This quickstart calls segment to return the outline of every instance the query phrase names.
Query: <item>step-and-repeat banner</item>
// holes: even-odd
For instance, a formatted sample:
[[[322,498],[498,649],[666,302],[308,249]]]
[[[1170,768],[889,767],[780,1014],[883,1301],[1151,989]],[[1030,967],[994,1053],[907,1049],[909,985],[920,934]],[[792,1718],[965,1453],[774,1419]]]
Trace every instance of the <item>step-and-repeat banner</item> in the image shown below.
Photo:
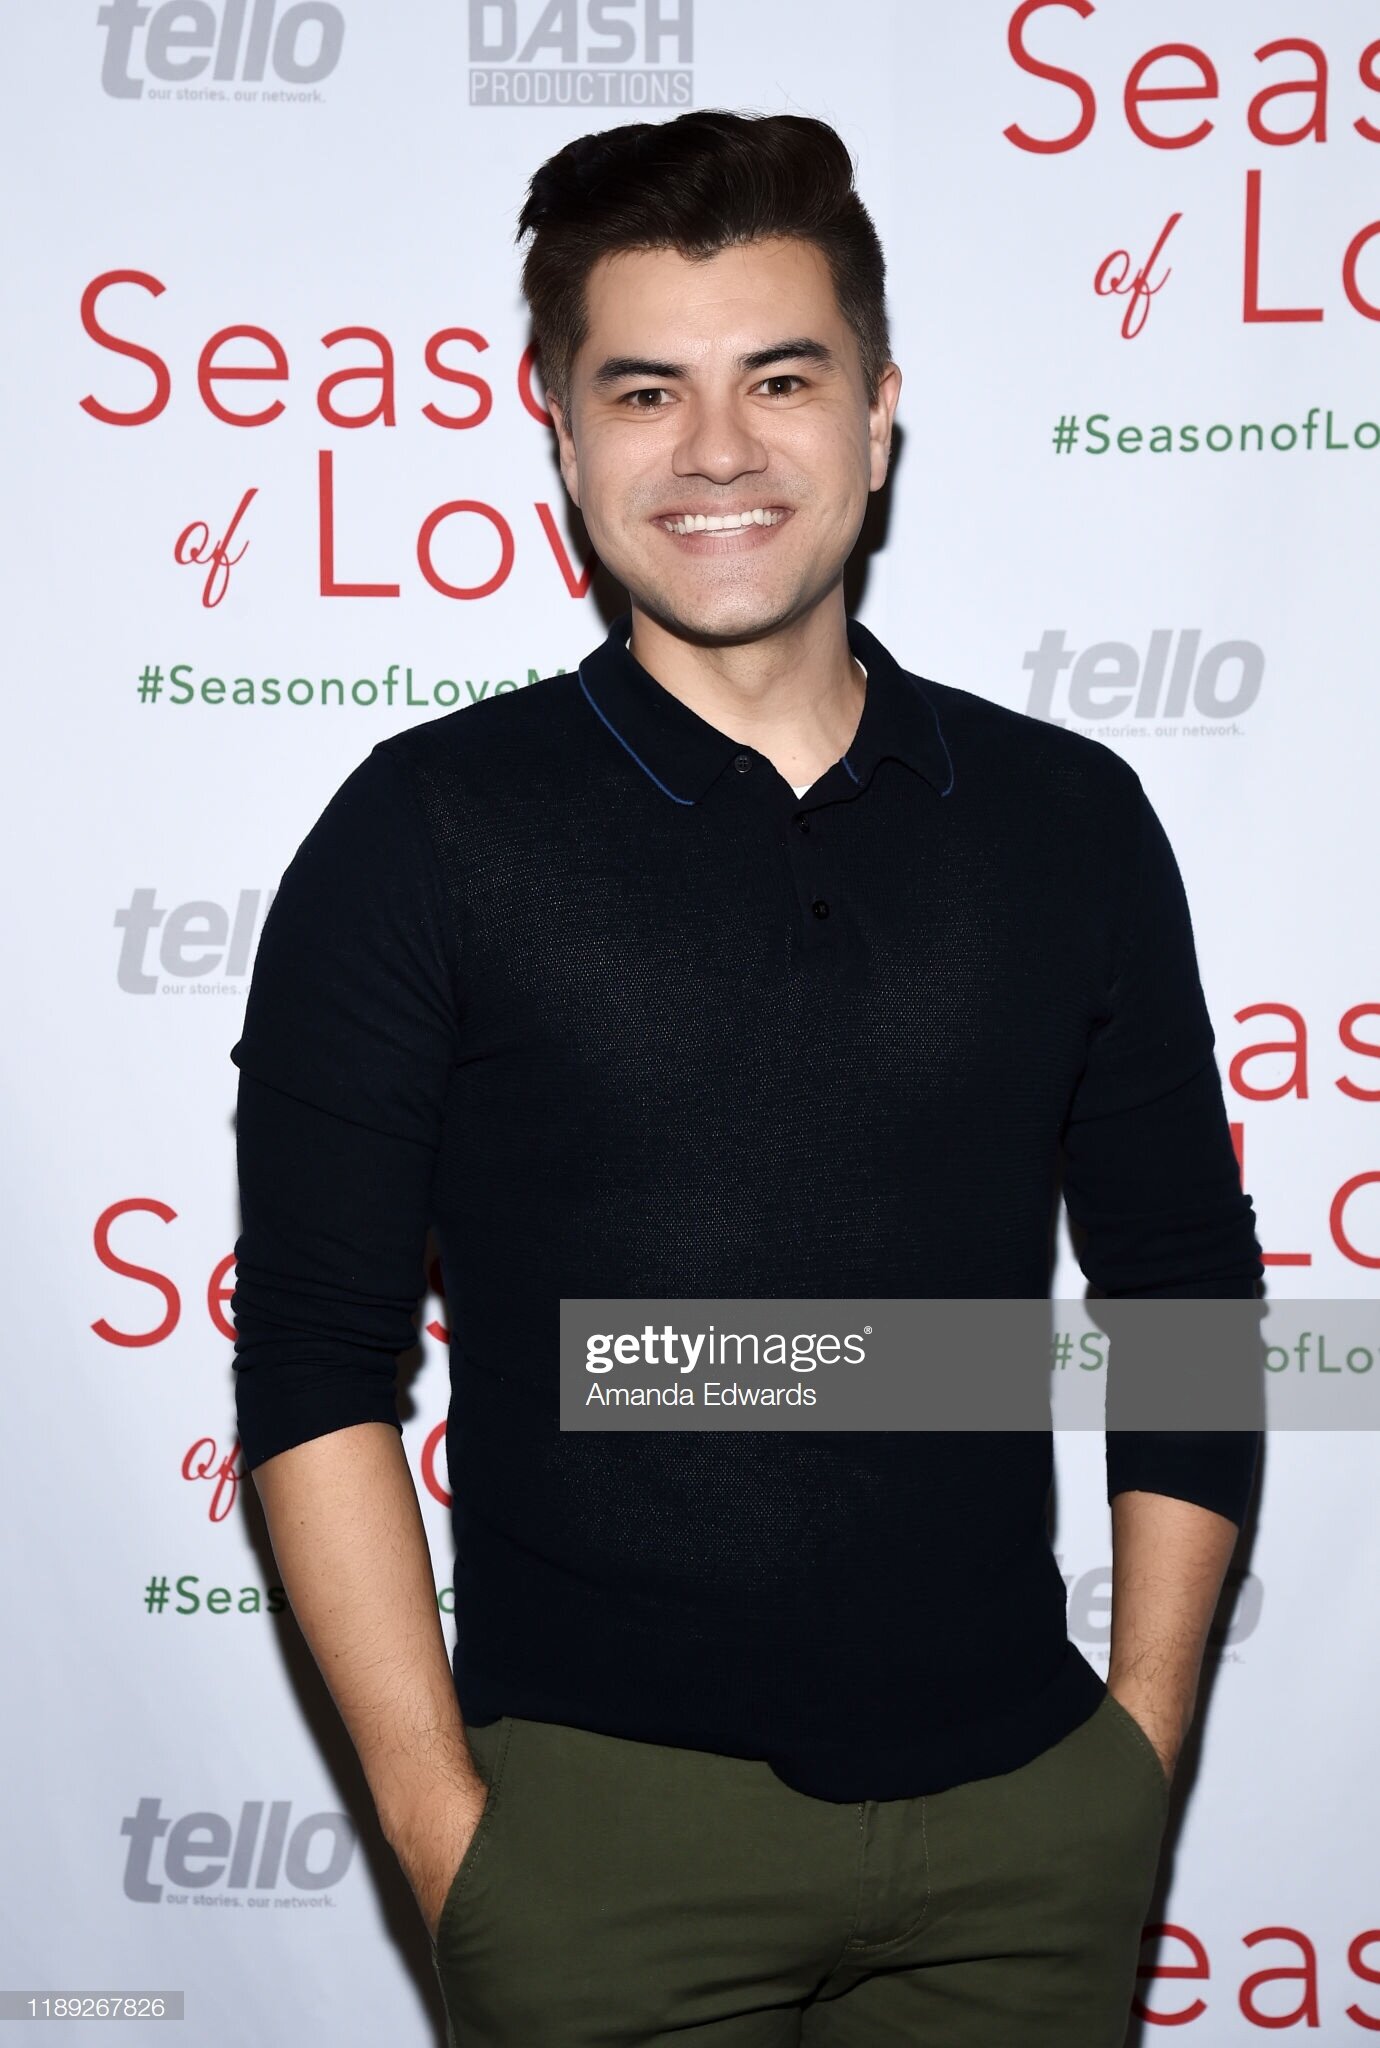
[[[47,1993],[180,1989],[195,2042],[433,2043],[440,2017],[421,1918],[378,1831],[354,1755],[289,1613],[236,1445],[231,1367],[234,1043],[266,907],[295,846],[346,773],[388,732],[571,667],[606,634],[608,607],[562,484],[519,289],[515,221],[532,170],[576,133],[706,106],[820,115],[846,138],[887,254],[894,352],[904,372],[887,520],[873,537],[854,608],[909,667],[1125,752],[1169,829],[1189,892],[1233,1127],[1276,1294],[1359,1298],[1380,1291],[1380,977],[1375,939],[1376,515],[1380,425],[1380,15],[1357,0],[969,0],[802,1],[787,12],[705,0],[58,0],[9,10],[5,26],[9,771],[8,1236],[6,1838],[2,1988]],[[1291,2024],[1334,2044],[1380,2030],[1377,1436],[1320,1430],[1273,1437],[1214,1631],[1144,1950],[1135,2027],[1174,2024],[1213,2048]],[[1111,1543],[1099,1437],[1060,1434],[1055,1529],[1073,1639],[1106,1665]],[[445,1302],[428,1300],[404,1435],[448,1607]],[[1084,1289],[1065,1237],[1053,1291]]]

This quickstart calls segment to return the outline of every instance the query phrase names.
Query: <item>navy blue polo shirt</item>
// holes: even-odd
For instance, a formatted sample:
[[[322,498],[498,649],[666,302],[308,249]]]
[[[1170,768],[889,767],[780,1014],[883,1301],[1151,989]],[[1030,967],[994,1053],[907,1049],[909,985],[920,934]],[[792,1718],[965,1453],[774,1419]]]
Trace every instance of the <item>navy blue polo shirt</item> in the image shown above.
[[[908,1797],[1019,1767],[1091,1716],[1105,1682],[1067,1634],[1065,1591],[1047,1529],[1053,1441],[1048,1433],[560,1431],[556,1361],[561,1297],[1047,1297],[1061,1193],[1084,1272],[1107,1295],[1255,1296],[1264,1265],[1232,1144],[1179,869],[1136,771],[1104,744],[908,672],[856,618],[846,636],[867,674],[860,721],[846,752],[800,797],[761,751],[720,731],[637,663],[626,612],[577,667],[384,739],[343,782],[292,858],[264,923],[239,1042],[236,1406],[246,1467],[359,1421],[400,1425],[395,1360],[412,1345],[428,1229],[444,1276],[452,1380],[447,1442],[455,1541],[455,1684],[465,1721],[509,1714],[765,1760],[791,1786],[826,1800]],[[1106,1490],[1147,1489],[1244,1518],[1258,1436],[1109,1434]]]

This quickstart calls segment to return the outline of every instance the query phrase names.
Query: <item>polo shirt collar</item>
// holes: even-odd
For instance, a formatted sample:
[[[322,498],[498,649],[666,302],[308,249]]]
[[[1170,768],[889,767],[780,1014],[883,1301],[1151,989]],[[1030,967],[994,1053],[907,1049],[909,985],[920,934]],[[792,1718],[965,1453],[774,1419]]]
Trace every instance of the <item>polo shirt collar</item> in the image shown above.
[[[745,745],[719,730],[656,680],[634,657],[626,643],[633,629],[630,609],[616,616],[603,643],[580,661],[578,675],[585,697],[596,714],[655,783],[676,801],[698,801]],[[858,729],[841,763],[860,789],[883,758],[898,758],[943,796],[953,785],[954,771],[936,709],[919,678],[902,669],[879,640],[855,618],[845,620],[849,648],[867,670],[866,694]]]

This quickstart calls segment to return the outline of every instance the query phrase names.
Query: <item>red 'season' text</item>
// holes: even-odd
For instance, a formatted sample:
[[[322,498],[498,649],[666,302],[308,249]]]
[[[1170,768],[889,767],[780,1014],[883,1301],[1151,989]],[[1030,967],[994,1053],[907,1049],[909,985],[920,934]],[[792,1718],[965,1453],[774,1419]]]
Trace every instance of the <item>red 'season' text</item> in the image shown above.
[[[1173,108],[1221,107],[1221,84],[1212,54],[1193,42],[1154,43],[1133,61],[1117,93],[1121,118],[1129,134],[1148,149],[1168,153],[1221,144],[1222,121],[1204,110],[1192,118]],[[1302,35],[1273,38],[1249,52],[1262,72],[1237,113],[1249,141],[1266,151],[1327,145],[1341,89],[1333,82],[1327,50],[1311,37]],[[1014,147],[1038,156],[1060,155],[1084,146],[1106,118],[1093,82],[1080,71],[1050,61],[1032,48],[1042,26],[1059,35],[1064,17],[1070,13],[1086,24],[1090,59],[1098,52],[1095,0],[1022,0],[1008,21],[1008,50],[1019,70],[1051,87],[1048,124],[1035,128],[1014,120],[1001,132]],[[1245,172],[1241,314],[1245,323],[1318,322],[1326,318],[1323,304],[1267,302],[1262,287],[1262,256],[1269,246],[1264,169],[1252,165]],[[1348,76],[1343,133],[1380,144],[1380,104],[1364,96],[1380,93],[1380,41],[1377,37],[1360,50],[1355,59],[1355,84]],[[1380,234],[1380,218],[1358,227],[1341,252],[1339,269],[1344,300],[1362,317],[1380,321],[1380,275],[1362,282],[1362,258]],[[1310,218],[1308,254],[1316,250],[1316,225]],[[1162,244],[1179,212],[1160,235]]]
[[[414,545],[420,576],[437,594],[454,600],[481,600],[502,587],[512,573],[518,552],[513,523],[499,507],[482,500],[460,499],[438,504],[419,516]],[[254,321],[223,325],[207,338],[197,354],[189,390],[213,420],[235,429],[270,429],[290,411],[288,401],[275,393],[263,403],[231,404],[235,385],[290,386],[288,348],[274,331]],[[145,427],[161,418],[181,387],[163,353],[118,331],[102,300],[117,287],[130,287],[156,301],[168,287],[148,270],[126,268],[107,270],[90,279],[81,296],[80,317],[85,334],[108,356],[137,364],[149,380],[147,390],[123,407],[87,391],[77,402],[85,414],[102,425],[125,429]],[[348,432],[399,425],[399,368],[389,335],[373,324],[336,325],[318,338],[321,348],[334,351],[348,344],[360,359],[319,376],[312,392],[313,413],[328,427]],[[409,400],[403,415],[455,433],[482,428],[494,413],[495,387],[489,380],[448,360],[442,352],[454,345],[482,353],[490,342],[474,327],[445,326],[428,335],[421,350],[428,375],[473,400],[467,411],[449,411],[432,397],[414,407]],[[318,590],[326,598],[399,598],[402,586],[396,580],[348,575],[337,566],[337,488],[334,450],[317,450]],[[222,601],[231,570],[250,544],[246,538],[235,555],[228,546],[259,488],[251,485],[222,523],[200,515],[183,524],[173,551],[179,564],[208,566],[203,603],[210,608]],[[594,559],[571,556],[555,508],[540,500],[530,508],[534,538],[554,562],[571,600],[582,600],[589,590]],[[488,550],[494,566],[472,583],[446,574],[440,561],[447,546],[472,534],[470,545]],[[528,346],[517,360],[513,393],[521,411],[547,430],[553,422],[534,390],[534,349]],[[342,406],[345,394],[360,402],[354,410]],[[127,311],[122,326],[140,317]]]
[[[1286,1924],[1260,1926],[1240,1936],[1243,1946],[1253,1949],[1266,1942],[1282,1944],[1273,1961],[1243,1977],[1235,1999],[1241,2016],[1260,2028],[1319,2027],[1322,1980],[1316,1945],[1304,1931]],[[1156,1961],[1141,1963],[1136,1974],[1142,1982],[1166,1983],[1172,1980],[1207,1987],[1215,1982],[1206,1944],[1185,1925],[1165,1921],[1146,1926],[1142,1943],[1154,1945]],[[1141,1993],[1132,2000],[1135,2016],[1155,2026],[1186,2026],[1222,2010],[1220,1994],[1214,2002],[1196,1993],[1176,2005],[1146,2003],[1146,1997],[1162,1995]],[[1357,1933],[1346,1950],[1346,1967],[1353,1977],[1368,1985],[1380,1985],[1380,1969],[1363,1958],[1363,1951],[1380,1941],[1380,1926]],[[1344,2007],[1341,2018],[1362,2032],[1380,2033],[1380,2013],[1353,2002]]]

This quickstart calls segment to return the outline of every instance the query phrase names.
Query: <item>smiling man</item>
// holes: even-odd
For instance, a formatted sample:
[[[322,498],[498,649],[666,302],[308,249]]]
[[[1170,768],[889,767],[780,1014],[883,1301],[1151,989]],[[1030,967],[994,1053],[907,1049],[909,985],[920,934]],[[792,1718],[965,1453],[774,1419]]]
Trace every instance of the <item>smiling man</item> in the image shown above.
[[[823,249],[797,237],[767,236],[696,259],[666,248],[624,250],[602,258],[587,284],[589,328],[612,343],[563,401],[547,386],[566,486],[583,513],[596,552],[632,594],[633,653],[640,664],[703,719],[760,748],[788,780],[811,780],[843,755],[862,714],[863,670],[847,645],[842,580],[871,493],[885,482],[902,373],[889,361],[871,373],[841,311]],[[673,340],[675,355],[616,347],[621,337]],[[771,307],[772,339],[761,343],[765,307]]]
[[[706,111],[579,138],[537,171],[518,227],[533,237],[523,272],[565,484],[628,604],[574,671],[391,736],[352,773],[298,848],[265,923],[240,1041],[237,1391],[240,1434],[291,1603],[342,1713],[427,1926],[452,2034],[468,2048],[929,2044],[1112,2048],[1122,2040],[1178,1750],[1193,1713],[1207,1629],[1255,1478],[1254,1432],[1107,1435],[1115,1546],[1111,1658],[1105,1681],[1072,1642],[1047,1524],[1053,1449],[1049,1432],[560,1431],[556,1339],[562,1298],[1031,1298],[1048,1294],[1051,1221],[1062,1184],[1086,1273],[1106,1295],[1255,1296],[1264,1266],[1232,1144],[1175,857],[1135,772],[1103,745],[913,673],[844,606],[843,574],[888,463],[902,373],[889,356],[882,255],[841,138],[819,121]],[[418,1501],[400,1441],[394,1361],[410,1345],[428,1225],[444,1267],[452,1385],[447,1444],[456,1543],[454,1660],[447,1659]]]

